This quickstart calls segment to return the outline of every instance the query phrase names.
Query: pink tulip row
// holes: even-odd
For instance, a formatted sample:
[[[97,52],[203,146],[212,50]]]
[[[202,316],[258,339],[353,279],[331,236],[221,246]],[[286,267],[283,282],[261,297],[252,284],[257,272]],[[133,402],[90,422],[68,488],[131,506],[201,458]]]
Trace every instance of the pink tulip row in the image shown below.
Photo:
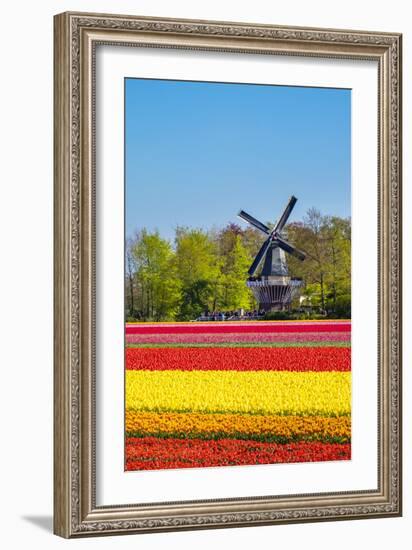
[[[126,334],[126,344],[142,344],[193,343],[208,343],[212,344],[223,343],[251,343],[302,342],[350,342],[351,337],[350,332],[326,332],[280,333],[245,333],[208,333],[190,334],[184,333],[164,334]]]

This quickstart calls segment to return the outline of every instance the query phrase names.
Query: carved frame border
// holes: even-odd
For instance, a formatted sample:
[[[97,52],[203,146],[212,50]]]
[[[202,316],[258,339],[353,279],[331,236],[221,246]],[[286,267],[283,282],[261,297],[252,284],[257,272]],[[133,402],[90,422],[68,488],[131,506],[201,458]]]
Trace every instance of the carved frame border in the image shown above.
[[[329,520],[397,516],[401,514],[401,185],[401,34],[286,27],[226,22],[199,21],[67,12],[56,16],[54,23],[55,94],[54,157],[54,412],[54,533],[67,538],[92,535],[153,532]],[[356,59],[372,59],[378,62],[378,94],[379,112],[378,161],[379,335],[379,489],[375,491],[228,499],[97,507],[95,502],[94,389],[95,240],[94,227],[95,166],[94,133],[94,70],[95,48],[97,44],[161,47],[235,52],[247,54],[293,55]]]

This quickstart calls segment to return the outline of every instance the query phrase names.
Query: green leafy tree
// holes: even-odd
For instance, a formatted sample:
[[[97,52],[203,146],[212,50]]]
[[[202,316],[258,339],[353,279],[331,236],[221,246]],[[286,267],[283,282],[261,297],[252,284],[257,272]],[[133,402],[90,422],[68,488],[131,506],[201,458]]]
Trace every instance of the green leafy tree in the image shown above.
[[[136,318],[138,314],[136,308],[137,305],[135,285],[136,263],[132,250],[135,243],[134,238],[129,238],[126,240],[125,263],[125,302],[126,316],[132,319]]]
[[[221,274],[221,262],[214,243],[207,233],[199,229],[191,229],[180,227],[176,229],[176,260],[177,272],[182,290],[182,296],[178,316],[182,321],[195,318],[207,310],[215,309],[218,299]]]
[[[144,229],[137,235],[136,240],[132,248],[132,253],[136,266],[135,280],[139,298],[140,310],[143,318],[159,321],[163,319],[167,320],[175,317],[181,297],[181,286],[177,274],[177,269],[173,250],[169,242],[161,238],[158,232],[150,233]]]
[[[302,262],[290,257],[288,259],[291,274],[302,278],[305,284],[304,294],[309,298],[312,305],[318,306],[332,316],[350,317],[351,291],[351,220],[337,217],[323,216],[315,209],[310,209],[302,222],[289,224],[287,228],[288,239],[298,247],[305,251],[307,255],[306,259]]]
[[[326,283],[328,290],[328,309],[338,315],[350,312],[351,296],[351,232],[350,221],[336,217],[325,217],[323,231],[329,258],[328,267],[326,274]]]
[[[250,256],[253,259],[260,248],[264,240],[264,236],[262,232],[249,226],[248,226],[241,232],[241,237],[242,243]]]
[[[227,251],[224,257],[224,263],[222,267],[222,289],[221,308],[229,310],[236,310],[242,308],[248,309],[254,305],[253,297],[250,290],[246,285],[248,275],[247,271],[251,264],[252,258],[243,244],[240,236],[238,233],[234,238],[231,249]]]

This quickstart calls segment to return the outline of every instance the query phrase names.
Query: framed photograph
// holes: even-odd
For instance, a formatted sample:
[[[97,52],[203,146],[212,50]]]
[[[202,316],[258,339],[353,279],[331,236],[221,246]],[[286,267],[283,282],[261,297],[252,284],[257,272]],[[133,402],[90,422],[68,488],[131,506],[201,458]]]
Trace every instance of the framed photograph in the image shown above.
[[[79,13],[55,15],[55,185],[54,533],[64,537],[263,525],[284,523],[397,516],[401,515],[401,34]]]

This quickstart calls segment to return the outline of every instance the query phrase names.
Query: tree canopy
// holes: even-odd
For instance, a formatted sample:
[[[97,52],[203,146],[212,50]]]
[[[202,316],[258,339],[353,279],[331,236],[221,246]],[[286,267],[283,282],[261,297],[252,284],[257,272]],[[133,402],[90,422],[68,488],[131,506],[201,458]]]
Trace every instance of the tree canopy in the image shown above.
[[[306,260],[301,262],[292,257],[288,257],[289,270],[294,276],[302,278],[304,282],[304,288],[302,294],[308,304],[313,307],[317,307],[334,316],[351,317],[351,220],[332,216],[322,216],[320,212],[315,209],[310,209],[302,222],[290,224],[287,228],[288,238],[307,254]]]
[[[260,232],[249,227],[243,228],[231,222],[223,228],[206,230],[199,228],[177,227],[173,243],[161,237],[157,231],[152,232],[142,229],[126,241],[125,276],[125,314],[127,318],[143,320],[187,320],[194,319],[206,311],[231,311],[241,309],[250,310],[259,307],[246,283],[248,269],[262,243],[263,237]],[[303,279],[302,303],[307,309],[322,312],[330,316],[350,317],[351,291],[351,219],[323,215],[315,209],[310,209],[302,221],[288,224],[285,228],[286,239],[308,254],[304,262],[287,255],[290,276]]]

